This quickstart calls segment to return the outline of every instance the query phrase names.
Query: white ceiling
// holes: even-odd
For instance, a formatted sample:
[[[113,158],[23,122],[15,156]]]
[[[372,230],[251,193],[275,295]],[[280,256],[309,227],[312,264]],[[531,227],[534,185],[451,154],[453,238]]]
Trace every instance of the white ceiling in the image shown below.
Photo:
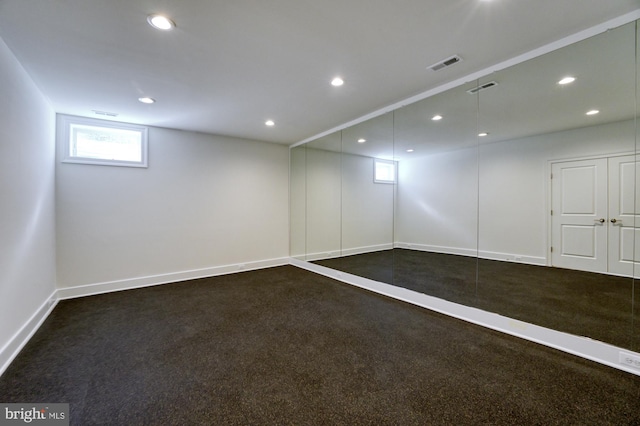
[[[116,120],[171,128],[226,135],[287,144],[294,143],[384,107],[485,68],[639,8],[640,0],[402,0],[394,2],[386,0],[182,0],[0,0],[0,35],[59,113],[96,117],[94,110],[117,113]],[[178,25],[170,32],[156,31],[145,22],[150,13],[165,13]],[[436,73],[426,67],[454,54],[464,57],[462,62]],[[156,98],[156,104],[146,106],[136,100],[141,95]],[[343,76],[345,85],[337,88],[328,84],[335,75]],[[272,118],[277,124],[269,129],[263,123]]]

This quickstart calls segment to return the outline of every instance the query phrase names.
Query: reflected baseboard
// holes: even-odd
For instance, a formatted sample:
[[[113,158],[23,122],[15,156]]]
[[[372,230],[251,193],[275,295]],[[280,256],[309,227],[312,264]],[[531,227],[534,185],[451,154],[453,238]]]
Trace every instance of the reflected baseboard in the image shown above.
[[[339,248],[332,250],[321,251],[299,256],[292,256],[295,257],[303,257],[310,262],[335,258],[346,256],[369,253],[381,251],[394,249],[394,244],[390,243],[386,244],[383,244],[364,246],[352,248]]]
[[[459,255],[473,257],[478,257],[483,259],[514,262],[542,266],[547,266],[547,259],[544,257],[538,257],[525,255],[514,253],[509,253],[486,251],[473,249],[419,244],[399,242],[394,242],[394,248],[398,248],[436,253]]]
[[[640,376],[640,369],[621,363],[627,354],[640,358],[640,354],[596,340],[543,327],[475,308],[451,302],[411,290],[372,280],[290,257],[290,264],[337,280],[360,288],[431,310],[449,316],[546,346],[636,375]]]
[[[437,253],[458,255],[472,257],[478,257],[482,259],[514,262],[519,263],[541,266],[547,266],[547,258],[531,256],[515,253],[510,253],[487,251],[482,250],[478,251],[474,248],[465,248],[441,246],[399,242],[391,243],[365,246],[350,248],[336,248],[332,250],[319,251],[303,255],[294,255],[293,258],[304,259],[311,262],[374,252],[388,250],[395,248]]]
[[[472,257],[477,257],[477,251],[476,249],[441,246],[420,244],[400,242],[394,242],[394,248],[406,249],[420,251],[437,253],[458,255]]]

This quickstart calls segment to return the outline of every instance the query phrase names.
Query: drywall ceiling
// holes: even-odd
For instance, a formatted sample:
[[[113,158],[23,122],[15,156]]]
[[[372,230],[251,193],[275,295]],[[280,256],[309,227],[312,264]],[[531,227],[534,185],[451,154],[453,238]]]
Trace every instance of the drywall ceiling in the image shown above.
[[[94,111],[117,113],[115,120],[288,144],[294,143],[394,103],[639,8],[639,0],[588,1],[580,0],[405,0],[393,3],[387,0],[242,0],[232,1],[210,0],[0,0],[0,35],[58,112],[99,118]],[[167,32],[157,31],[147,24],[147,15],[160,12],[174,19],[177,28]],[[435,73],[426,67],[457,53],[464,61]],[[140,96],[151,96],[158,102],[148,106],[137,101]],[[330,86],[331,79],[339,75],[346,81],[342,87]],[[275,120],[275,127],[264,126],[266,119]]]

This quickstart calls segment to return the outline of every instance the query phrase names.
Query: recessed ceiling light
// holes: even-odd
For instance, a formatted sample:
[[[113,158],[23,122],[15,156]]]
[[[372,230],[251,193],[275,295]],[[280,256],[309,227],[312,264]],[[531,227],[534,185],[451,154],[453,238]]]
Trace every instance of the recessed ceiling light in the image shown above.
[[[570,76],[569,76],[562,78],[559,82],[558,80],[558,84],[563,85],[571,83],[575,81],[576,79],[577,78]]]
[[[139,101],[146,104],[151,104],[155,103],[155,99],[148,97],[142,97],[138,98]]]
[[[338,86],[342,86],[344,84],[344,80],[343,79],[339,77],[335,77],[331,82],[332,85],[338,87]]]
[[[356,141],[359,143],[365,143],[366,141],[366,139],[362,138],[361,138]]]
[[[170,19],[162,15],[157,14],[153,14],[148,16],[147,20],[150,25],[157,29],[164,30],[169,30],[175,27],[175,23]]]
[[[489,133],[487,132],[482,132],[478,134],[479,137],[483,137],[488,136]]]
[[[586,111],[586,115],[595,115],[599,113],[601,111],[593,109],[595,110],[591,110],[587,112]]]
[[[432,118],[433,121],[438,121],[442,119],[443,117],[440,115],[434,115]]]
[[[267,120],[265,123],[265,125],[271,127],[275,125],[275,122],[272,120]]]
[[[414,152],[414,149],[407,149],[406,152],[410,153]]]

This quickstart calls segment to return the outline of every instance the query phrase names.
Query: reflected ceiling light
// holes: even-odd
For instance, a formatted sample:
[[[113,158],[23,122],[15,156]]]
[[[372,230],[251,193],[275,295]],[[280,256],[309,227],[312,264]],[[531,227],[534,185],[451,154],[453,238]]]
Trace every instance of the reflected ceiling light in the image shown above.
[[[586,111],[586,115],[595,115],[599,113],[601,111],[593,109],[595,110],[591,110],[587,112]]]
[[[487,132],[482,132],[478,134],[479,137],[483,137],[488,136],[489,133]]]
[[[344,84],[344,80],[343,79],[339,77],[336,77],[331,81],[331,85],[338,87],[343,85]]]
[[[267,120],[265,123],[265,125],[271,127],[275,125],[275,122],[272,120]]]
[[[577,79],[574,77],[569,76],[562,78],[559,82],[558,80],[558,84],[563,85],[571,83],[575,81]]]
[[[155,99],[148,97],[139,97],[138,100],[143,103],[148,104],[152,104],[156,102]]]
[[[407,153],[411,153],[414,152],[414,149],[407,149],[406,151]]]
[[[175,27],[175,23],[170,19],[162,15],[157,14],[153,14],[148,16],[147,20],[150,25],[157,29],[164,30],[169,30]]]
[[[362,138],[361,138],[356,141],[359,143],[365,143],[366,141],[366,139]]]
[[[442,119],[443,117],[440,115],[434,115],[432,118],[433,121],[438,121]]]

